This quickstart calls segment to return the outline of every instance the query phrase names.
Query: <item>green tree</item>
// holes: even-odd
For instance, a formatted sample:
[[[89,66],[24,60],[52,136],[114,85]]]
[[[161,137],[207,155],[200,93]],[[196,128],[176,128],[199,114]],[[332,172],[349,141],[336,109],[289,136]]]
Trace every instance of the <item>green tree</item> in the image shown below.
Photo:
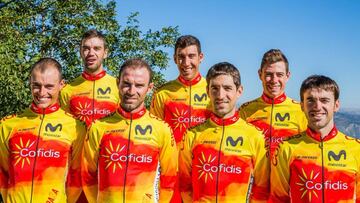
[[[137,18],[139,13],[131,13],[125,25],[120,25],[116,20],[116,2],[112,0],[107,2],[96,0],[61,1],[57,0],[23,0],[10,3],[0,9],[0,109],[0,117],[18,112],[30,104],[31,100],[28,81],[29,77],[29,70],[32,64],[42,57],[52,57],[58,60],[63,66],[65,79],[69,81],[78,76],[82,70],[81,60],[79,54],[79,42],[83,33],[89,29],[94,28],[103,32],[108,43],[110,54],[104,65],[109,72],[116,77],[119,66],[127,59],[133,57],[140,57],[149,62],[155,72],[154,77],[155,86],[157,87],[165,82],[164,76],[161,72],[168,67],[169,55],[163,50],[173,47],[175,40],[179,35],[177,27],[165,27],[158,31],[149,30],[145,33],[141,31]],[[149,105],[149,97],[146,104]]]

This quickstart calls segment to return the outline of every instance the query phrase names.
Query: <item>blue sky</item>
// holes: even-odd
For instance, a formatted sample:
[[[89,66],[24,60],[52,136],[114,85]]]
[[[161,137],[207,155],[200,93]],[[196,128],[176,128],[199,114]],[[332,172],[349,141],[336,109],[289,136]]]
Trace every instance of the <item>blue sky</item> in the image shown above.
[[[227,61],[235,65],[240,71],[244,88],[244,94],[240,99],[240,103],[256,98],[262,93],[261,83],[258,77],[257,72],[263,53],[272,48],[278,48],[282,50],[289,60],[291,76],[286,89],[287,95],[299,101],[299,89],[302,81],[311,74],[322,74],[331,77],[339,84],[341,90],[340,98],[341,108],[360,108],[360,15],[360,1],[353,0],[339,1],[271,1],[209,0],[197,1],[183,0],[179,1],[165,0],[118,0],[117,5],[117,12],[119,24],[125,24],[127,17],[132,12],[138,11],[141,30],[145,31],[149,29],[158,30],[165,26],[179,26],[180,34],[191,34],[198,37],[202,44],[202,49],[205,57],[200,69],[202,74],[206,75],[207,70],[215,63]],[[178,74],[176,66],[172,60],[166,72],[166,79],[170,80],[176,78]],[[173,55],[172,48],[168,54]]]

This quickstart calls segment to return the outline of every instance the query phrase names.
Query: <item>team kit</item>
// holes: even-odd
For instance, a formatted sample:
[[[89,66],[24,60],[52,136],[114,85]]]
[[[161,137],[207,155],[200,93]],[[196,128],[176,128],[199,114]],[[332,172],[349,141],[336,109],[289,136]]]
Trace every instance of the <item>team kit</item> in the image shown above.
[[[80,54],[84,67],[80,76],[65,84],[60,63],[52,58],[42,58],[31,66],[29,81],[33,101],[22,113],[6,116],[0,120],[0,182],[1,202],[12,203],[43,203],[148,202],[298,202],[305,203],[360,202],[360,149],[360,140],[346,135],[338,130],[334,121],[334,115],[340,108],[339,87],[333,79],[323,75],[311,75],[302,82],[300,89],[300,102],[286,96],[285,87],[290,77],[289,62],[280,49],[271,49],[264,53],[258,73],[263,89],[262,95],[237,107],[237,101],[242,96],[243,88],[239,69],[229,62],[222,62],[212,65],[204,77],[199,72],[200,65],[204,58],[199,40],[191,35],[180,36],[176,41],[173,58],[179,72],[178,77],[155,89],[152,79],[152,69],[146,61],[140,58],[128,59],[122,64],[116,77],[109,75],[102,64],[109,55],[105,36],[97,30],[88,30],[80,40]],[[152,92],[150,108],[146,109],[145,98]]]

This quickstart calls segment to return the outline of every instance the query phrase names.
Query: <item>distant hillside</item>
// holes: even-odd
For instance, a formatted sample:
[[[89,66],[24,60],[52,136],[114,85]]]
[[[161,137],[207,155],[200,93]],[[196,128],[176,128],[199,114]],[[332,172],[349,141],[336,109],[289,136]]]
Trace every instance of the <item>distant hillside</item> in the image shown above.
[[[360,111],[358,110],[343,110],[345,111],[341,111],[335,114],[335,122],[338,129],[344,133],[351,136],[355,137],[360,138]]]

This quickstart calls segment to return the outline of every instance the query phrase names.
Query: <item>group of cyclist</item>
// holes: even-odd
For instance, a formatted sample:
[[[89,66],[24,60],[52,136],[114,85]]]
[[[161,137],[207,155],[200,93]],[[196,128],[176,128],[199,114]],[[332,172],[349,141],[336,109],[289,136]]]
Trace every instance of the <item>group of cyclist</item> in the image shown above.
[[[279,49],[271,49],[264,54],[258,73],[264,92],[259,98],[245,103],[238,108],[236,104],[243,92],[239,69],[229,62],[222,62],[212,65],[204,78],[199,72],[200,64],[204,58],[199,39],[190,35],[183,35],[177,39],[174,52],[174,61],[178,67],[179,77],[155,89],[152,80],[152,69],[145,60],[138,58],[128,59],[121,66],[116,78],[107,73],[103,64],[109,53],[104,35],[96,30],[89,30],[83,36],[80,43],[80,53],[84,66],[83,73],[70,83],[65,84],[60,63],[52,58],[42,58],[31,67],[29,82],[33,100],[30,106],[21,113],[3,118],[0,123],[0,183],[1,195],[4,202],[25,202],[178,202],[360,202],[360,141],[338,131],[334,122],[334,113],[339,110],[339,88],[335,81],[323,75],[312,75],[304,80],[300,89],[300,103],[285,95],[286,84],[290,77],[289,62]],[[153,91],[151,106],[148,111],[145,106],[145,96]]]

